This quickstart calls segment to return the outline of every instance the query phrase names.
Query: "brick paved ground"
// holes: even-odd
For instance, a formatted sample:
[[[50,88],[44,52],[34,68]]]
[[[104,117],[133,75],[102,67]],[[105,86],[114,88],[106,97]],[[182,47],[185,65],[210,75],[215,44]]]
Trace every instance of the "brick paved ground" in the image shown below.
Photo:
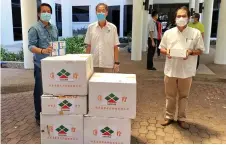
[[[136,73],[138,82],[137,111],[137,117],[132,124],[132,143],[226,143],[226,84],[222,82],[202,82],[194,81],[192,86],[191,93],[189,100],[187,115],[190,126],[189,130],[184,130],[178,127],[176,123],[173,124],[167,127],[162,127],[158,122],[163,119],[163,115],[165,103],[164,88],[163,79],[155,74],[145,70],[144,61],[140,62],[133,62],[129,60],[130,58],[128,54],[122,54],[121,59],[123,63],[121,67],[121,71],[124,72]],[[23,92],[25,93],[6,94],[2,95],[1,109],[1,116],[2,114],[1,123],[2,126],[1,131],[1,139],[2,143],[40,143],[40,138],[39,127],[37,127],[33,116],[34,112],[33,107],[33,99],[32,92]]]

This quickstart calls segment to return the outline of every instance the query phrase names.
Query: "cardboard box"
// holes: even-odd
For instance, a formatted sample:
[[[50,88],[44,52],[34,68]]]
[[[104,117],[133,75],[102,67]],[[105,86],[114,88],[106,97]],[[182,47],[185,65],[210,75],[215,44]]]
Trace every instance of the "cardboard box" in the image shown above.
[[[41,114],[41,123],[40,127],[41,133],[41,144],[83,144],[84,136],[84,131],[83,133],[84,125],[84,119],[82,115],[78,116],[79,115],[45,115]]]
[[[106,117],[125,118],[129,118],[134,119],[136,116],[136,98],[137,94],[136,79],[136,75],[132,74],[127,74],[107,73],[95,73],[91,78],[89,82],[89,109],[88,116]]]
[[[187,50],[185,49],[170,49],[170,56],[173,57],[177,57],[186,58],[187,54]]]
[[[56,41],[54,42],[50,42],[50,46],[54,47],[53,48],[52,52],[50,56],[59,56],[66,55],[66,42],[64,41]]]
[[[43,90],[44,94],[63,95],[87,95],[88,93],[88,81],[91,76],[93,73],[93,64],[92,55],[88,54],[83,54],[79,55],[69,55],[52,57],[48,57],[42,60],[41,61],[42,72]]]
[[[70,114],[79,115],[83,115],[87,114],[87,96],[62,96],[46,95],[42,95],[42,114]]]
[[[84,144],[130,144],[131,140],[131,120],[129,119],[123,119],[111,118],[91,117],[86,117],[85,115],[84,120]]]

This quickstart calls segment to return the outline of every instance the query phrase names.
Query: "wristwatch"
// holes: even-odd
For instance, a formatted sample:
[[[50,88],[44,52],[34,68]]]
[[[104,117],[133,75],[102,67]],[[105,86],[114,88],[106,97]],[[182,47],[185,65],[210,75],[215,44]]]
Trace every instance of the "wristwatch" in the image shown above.
[[[116,65],[120,65],[120,62],[115,62]]]

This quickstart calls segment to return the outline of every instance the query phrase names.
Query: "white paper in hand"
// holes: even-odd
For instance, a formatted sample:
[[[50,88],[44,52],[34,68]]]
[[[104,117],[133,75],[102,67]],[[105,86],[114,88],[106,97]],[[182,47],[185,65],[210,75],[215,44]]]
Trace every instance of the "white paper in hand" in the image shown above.
[[[170,55],[171,57],[175,57],[186,58],[187,56],[187,50],[185,49],[170,49]]]

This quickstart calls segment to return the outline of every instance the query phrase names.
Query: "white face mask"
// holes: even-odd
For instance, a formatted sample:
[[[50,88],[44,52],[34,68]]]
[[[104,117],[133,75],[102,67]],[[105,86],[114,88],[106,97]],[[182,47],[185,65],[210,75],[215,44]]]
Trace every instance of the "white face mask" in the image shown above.
[[[176,18],[176,22],[177,26],[182,27],[186,25],[187,25],[188,21],[188,18],[184,18],[182,17],[180,18]]]
[[[194,23],[194,19],[192,17],[190,20],[191,23]]]

